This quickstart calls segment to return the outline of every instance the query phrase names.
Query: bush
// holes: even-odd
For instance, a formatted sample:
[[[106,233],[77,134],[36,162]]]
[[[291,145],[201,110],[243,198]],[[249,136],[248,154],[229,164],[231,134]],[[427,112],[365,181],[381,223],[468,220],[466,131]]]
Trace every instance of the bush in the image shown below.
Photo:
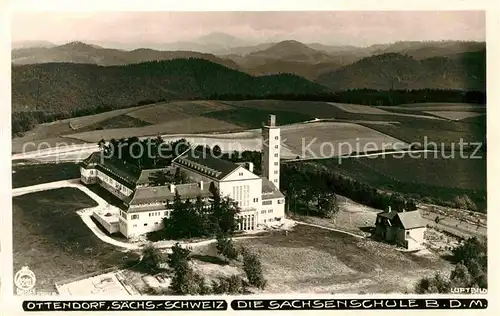
[[[243,248],[242,250],[243,258],[243,263],[244,267],[243,268],[246,274],[248,281],[250,285],[261,289],[265,288],[267,282],[264,278],[261,263],[257,255]]]
[[[212,290],[214,294],[244,294],[246,291],[246,285],[244,280],[240,277],[236,275],[233,275],[229,277],[220,277],[218,281],[212,281]]]
[[[217,236],[217,243],[216,247],[219,254],[223,256],[229,260],[236,260],[238,256],[238,252],[234,246],[232,239],[221,233],[220,232]]]
[[[165,260],[159,249],[155,248],[151,243],[142,249],[142,258],[139,265],[144,271],[150,274],[155,274],[160,271],[159,265]]]
[[[468,288],[472,287],[487,288],[487,244],[486,239],[480,239],[472,236],[460,245],[452,250],[452,260],[458,264],[451,273],[449,279],[443,278],[440,274],[436,274],[433,278],[424,278],[419,281],[416,286],[416,291],[418,294],[433,293],[449,293],[451,287],[461,287]]]

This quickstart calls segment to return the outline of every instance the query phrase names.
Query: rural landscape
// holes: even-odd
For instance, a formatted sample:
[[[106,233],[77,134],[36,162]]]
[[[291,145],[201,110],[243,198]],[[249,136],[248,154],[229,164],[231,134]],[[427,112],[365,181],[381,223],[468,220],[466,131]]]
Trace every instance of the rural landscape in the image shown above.
[[[27,266],[36,276],[36,291],[66,295],[183,295],[303,293],[358,294],[397,293],[412,294],[451,293],[454,288],[487,289],[487,231],[486,44],[484,40],[449,37],[445,40],[411,38],[358,46],[297,38],[285,32],[282,38],[256,41],[217,31],[190,39],[138,44],[71,38],[60,44],[47,38],[12,41],[12,201],[14,273]],[[272,224],[241,230],[238,214],[247,212],[234,196],[225,196],[214,186],[197,180],[200,195],[181,200],[179,190],[189,184],[180,160],[189,149],[218,155],[223,164],[243,165],[262,182],[262,204],[266,182],[283,201],[285,216]],[[132,237],[119,231],[110,233],[98,216],[129,213],[133,204],[99,182],[87,182],[86,169],[93,171],[93,157],[104,157],[118,144],[131,149],[133,144],[153,144],[154,157],[123,157],[117,178],[134,182],[134,200],[145,186],[171,195],[165,214],[158,229]],[[177,146],[181,142],[184,150],[167,159],[159,158],[158,149],[162,144]],[[269,163],[270,133],[276,131],[276,161],[273,168]],[[401,225],[402,240],[388,237],[396,225]],[[279,177],[273,184],[269,167]],[[107,157],[115,166],[121,158]],[[144,181],[143,177],[151,169],[151,176]],[[334,19],[325,13],[324,20]]]

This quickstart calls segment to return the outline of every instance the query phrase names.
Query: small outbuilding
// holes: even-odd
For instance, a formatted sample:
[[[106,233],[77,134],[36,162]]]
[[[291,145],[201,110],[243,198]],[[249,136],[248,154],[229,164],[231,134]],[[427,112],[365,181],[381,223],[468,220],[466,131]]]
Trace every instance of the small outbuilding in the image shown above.
[[[426,225],[418,210],[399,212],[391,211],[390,206],[388,211],[377,214],[375,229],[375,235],[389,242],[395,242],[409,250],[416,250],[422,248],[424,241],[424,234],[426,229]]]

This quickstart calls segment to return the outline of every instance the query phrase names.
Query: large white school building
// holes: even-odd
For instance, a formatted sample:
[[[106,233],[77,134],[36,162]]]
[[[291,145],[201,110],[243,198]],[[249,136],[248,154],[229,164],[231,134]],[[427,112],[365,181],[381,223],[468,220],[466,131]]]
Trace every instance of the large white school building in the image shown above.
[[[122,202],[118,214],[112,214],[105,211],[96,212],[92,215],[110,233],[119,232],[128,238],[158,230],[163,228],[163,218],[170,216],[175,192],[179,193],[181,199],[194,199],[199,197],[208,202],[212,195],[209,189],[211,184],[217,188],[222,196],[228,196],[237,202],[240,211],[237,216],[240,220],[239,230],[253,230],[260,226],[274,226],[283,223],[285,216],[285,198],[279,189],[280,165],[280,130],[276,125],[276,117],[270,114],[269,121],[262,128],[263,141],[262,158],[262,176],[254,175],[252,162],[239,164],[216,158],[193,149],[188,150],[175,158],[169,168],[159,169],[148,169],[132,172],[124,167],[102,160],[100,151],[93,153],[81,163],[81,181],[86,184],[97,183],[115,196]],[[154,186],[149,179],[155,172],[180,168],[186,175],[189,183],[176,185]]]

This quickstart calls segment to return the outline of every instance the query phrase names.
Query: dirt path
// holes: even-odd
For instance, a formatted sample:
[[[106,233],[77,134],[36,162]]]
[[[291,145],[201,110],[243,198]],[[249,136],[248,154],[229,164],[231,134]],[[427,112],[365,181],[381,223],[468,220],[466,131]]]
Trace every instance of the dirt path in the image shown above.
[[[339,232],[345,234],[353,236],[359,238],[363,239],[366,237],[359,235],[355,234],[350,232],[325,226],[313,224],[305,222],[299,221],[295,221],[296,224],[298,224],[310,226],[319,228],[331,231]]]

